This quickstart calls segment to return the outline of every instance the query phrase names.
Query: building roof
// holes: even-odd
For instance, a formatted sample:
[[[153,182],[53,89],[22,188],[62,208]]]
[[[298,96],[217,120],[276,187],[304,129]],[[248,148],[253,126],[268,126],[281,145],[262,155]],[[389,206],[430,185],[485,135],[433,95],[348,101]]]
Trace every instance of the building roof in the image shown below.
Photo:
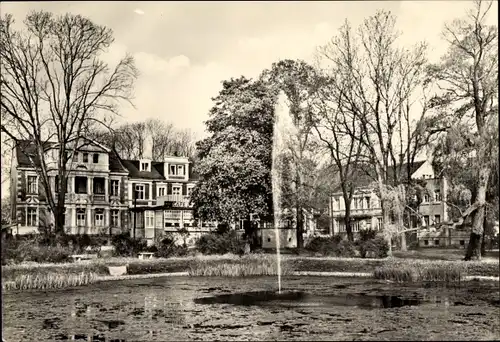
[[[21,140],[16,144],[15,149],[16,157],[18,162],[18,166],[25,167],[33,167],[30,160],[30,156],[32,158],[36,166],[41,166],[40,160],[36,151],[36,147],[34,143],[30,141],[26,140]],[[47,142],[43,148],[50,148],[55,146],[57,144],[54,142]]]
[[[163,167],[164,163],[160,162],[152,162],[151,171],[140,171],[139,166],[140,160],[122,160],[123,164],[127,168],[129,172],[129,176],[132,178],[138,178],[156,180],[161,180],[165,179],[164,174],[163,176],[163,171],[159,172],[158,169]]]

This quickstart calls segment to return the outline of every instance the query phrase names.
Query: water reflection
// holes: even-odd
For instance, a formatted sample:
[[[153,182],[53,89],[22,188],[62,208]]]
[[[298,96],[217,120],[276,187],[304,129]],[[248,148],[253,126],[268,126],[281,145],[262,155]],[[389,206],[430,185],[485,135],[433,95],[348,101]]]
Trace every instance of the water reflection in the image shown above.
[[[398,296],[384,295],[372,295],[364,293],[338,295],[320,296],[298,291],[290,292],[278,293],[274,291],[260,291],[258,292],[252,292],[232,294],[225,294],[209,297],[195,298],[193,303],[206,305],[221,304],[228,304],[246,306],[258,305],[260,306],[269,305],[293,307],[300,307],[304,306],[311,307],[350,306],[361,308],[394,308],[406,306],[413,306],[420,305],[424,303],[443,303],[449,307],[449,299],[435,296],[430,298],[407,298]]]

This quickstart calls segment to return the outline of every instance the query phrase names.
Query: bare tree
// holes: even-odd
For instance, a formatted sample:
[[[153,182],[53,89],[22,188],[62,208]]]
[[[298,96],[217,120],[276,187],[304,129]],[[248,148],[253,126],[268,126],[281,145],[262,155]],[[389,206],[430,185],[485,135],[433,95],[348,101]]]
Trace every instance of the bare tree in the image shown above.
[[[81,142],[82,132],[97,122],[103,122],[106,115],[117,114],[118,104],[124,101],[130,103],[133,84],[138,74],[132,57],[126,56],[112,70],[99,57],[114,41],[111,29],[97,25],[82,16],[68,14],[56,17],[46,11],[31,12],[24,21],[25,30],[14,30],[14,21],[12,15],[7,15],[0,21],[0,54],[1,70],[0,75],[2,132],[11,138],[25,153],[38,174],[46,196],[48,208],[54,216],[57,233],[63,234],[64,204],[68,176],[75,151]],[[57,198],[53,195],[48,174],[53,170],[57,170],[59,184]],[[50,160],[46,153],[50,147],[57,149],[54,160]],[[31,144],[21,144],[22,140],[29,141]],[[56,146],[47,144],[52,141],[56,142]],[[29,145],[34,146],[34,150],[29,150]]]
[[[390,213],[388,201],[393,197],[388,192],[389,182],[397,186],[402,180],[401,168],[395,172],[389,172],[405,161],[409,162],[412,148],[421,147],[422,143],[415,128],[419,126],[410,120],[413,100],[417,89],[423,84],[423,73],[426,60],[426,44],[420,43],[408,50],[398,46],[399,34],[396,30],[396,18],[389,12],[379,11],[367,19],[355,32],[347,21],[341,28],[339,34],[319,50],[321,59],[328,64],[335,81],[335,103],[339,110],[349,117],[348,122],[356,122],[355,125],[343,125],[343,132],[359,142],[362,146],[359,157],[364,161],[364,165],[370,165],[372,174],[375,178],[381,202],[384,229],[388,226]],[[417,122],[422,120],[425,111]]]
[[[496,26],[486,25],[486,18],[492,6],[492,2],[475,1],[474,9],[468,12],[467,17],[455,20],[450,24],[445,25],[443,35],[449,45],[448,51],[442,58],[441,63],[429,67],[429,74],[436,83],[438,88],[437,93],[433,100],[434,107],[438,110],[442,118],[440,126],[446,129],[442,143],[448,146],[448,155],[443,157],[443,164],[449,166],[459,159],[469,163],[473,173],[472,190],[472,202],[468,209],[461,213],[462,219],[472,215],[472,228],[465,260],[481,257],[480,247],[487,202],[487,194],[492,172],[495,168],[491,161],[498,159],[498,30]],[[450,175],[458,171],[448,169]],[[460,151],[467,151],[466,156]]]
[[[343,89],[343,82],[340,76],[337,80],[335,75],[329,76],[324,75],[318,77],[316,94],[314,95],[312,100],[315,110],[313,116],[314,128],[320,140],[329,153],[331,161],[335,166],[339,179],[345,206],[344,222],[349,241],[354,241],[351,223],[351,205],[355,189],[356,176],[359,165],[357,164],[361,159],[362,144],[360,142],[360,135],[362,131],[356,118],[347,114],[342,107],[338,105],[339,95],[338,89]],[[348,129],[352,134],[345,134]]]

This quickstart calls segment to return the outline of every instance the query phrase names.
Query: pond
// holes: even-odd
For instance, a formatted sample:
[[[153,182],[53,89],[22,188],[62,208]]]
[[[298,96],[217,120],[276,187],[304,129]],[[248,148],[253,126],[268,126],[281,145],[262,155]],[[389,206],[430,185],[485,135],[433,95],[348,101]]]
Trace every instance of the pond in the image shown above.
[[[276,277],[224,278],[169,277],[101,283],[90,286],[58,291],[11,293],[3,295],[3,337],[7,342],[20,341],[68,340],[79,341],[100,341],[257,340],[442,340],[500,339],[500,328],[498,322],[500,311],[498,283],[470,282],[459,287],[447,288],[396,285],[373,280],[320,277],[284,277],[282,293],[277,294]]]

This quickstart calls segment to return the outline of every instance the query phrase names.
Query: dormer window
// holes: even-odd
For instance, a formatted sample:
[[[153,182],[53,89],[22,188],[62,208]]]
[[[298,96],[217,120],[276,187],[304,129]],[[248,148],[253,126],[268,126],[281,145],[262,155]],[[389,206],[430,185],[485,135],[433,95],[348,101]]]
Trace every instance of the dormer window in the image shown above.
[[[141,160],[140,163],[140,171],[150,171],[150,162],[148,161]]]

